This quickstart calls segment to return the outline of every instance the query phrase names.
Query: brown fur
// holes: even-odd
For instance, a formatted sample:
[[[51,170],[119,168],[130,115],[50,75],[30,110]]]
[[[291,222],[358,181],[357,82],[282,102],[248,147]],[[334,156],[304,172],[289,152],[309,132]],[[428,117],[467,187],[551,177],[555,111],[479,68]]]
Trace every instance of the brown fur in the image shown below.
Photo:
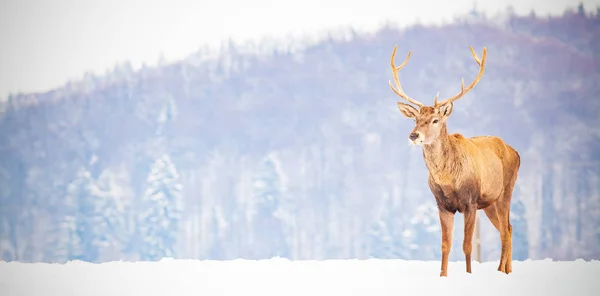
[[[520,157],[517,151],[498,137],[490,136],[481,136],[466,138],[459,134],[447,134],[446,121],[452,112],[453,101],[465,94],[464,84],[460,94],[448,100],[438,103],[436,97],[434,106],[425,106],[412,98],[408,101],[418,103],[419,109],[398,101],[398,106],[402,114],[415,120],[415,127],[409,137],[412,141],[423,145],[423,156],[429,172],[428,183],[437,203],[442,231],[442,259],[440,276],[447,276],[448,258],[451,247],[455,212],[463,213],[465,219],[463,249],[465,256],[467,273],[471,272],[472,237],[475,225],[476,211],[481,208],[500,234],[502,248],[498,270],[507,274],[512,271],[512,227],[509,220],[512,194],[520,166]],[[482,77],[486,51],[481,62],[471,49],[481,69],[476,81]],[[407,99],[400,86],[398,91],[392,87],[397,94]],[[406,61],[399,67],[394,67],[392,55],[392,67],[396,72],[405,65]],[[399,85],[396,73],[395,75],[396,84]],[[476,83],[469,85],[470,90]]]

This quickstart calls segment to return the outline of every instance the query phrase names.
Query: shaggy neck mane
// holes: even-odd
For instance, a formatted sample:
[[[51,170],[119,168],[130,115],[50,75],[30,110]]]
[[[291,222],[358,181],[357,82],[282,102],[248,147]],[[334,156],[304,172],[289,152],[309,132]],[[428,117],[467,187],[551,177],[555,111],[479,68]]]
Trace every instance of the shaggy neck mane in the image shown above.
[[[456,177],[456,174],[461,171],[462,162],[460,149],[456,142],[458,139],[452,136],[449,136],[445,124],[441,130],[439,136],[435,142],[429,145],[423,145],[423,153],[425,161],[430,173],[439,181],[443,180],[447,180],[447,177]]]

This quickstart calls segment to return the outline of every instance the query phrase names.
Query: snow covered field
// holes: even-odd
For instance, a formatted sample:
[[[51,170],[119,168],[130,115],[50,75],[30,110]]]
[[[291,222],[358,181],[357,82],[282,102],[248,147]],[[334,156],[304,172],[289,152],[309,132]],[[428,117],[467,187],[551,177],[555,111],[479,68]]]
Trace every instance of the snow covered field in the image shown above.
[[[550,260],[513,262],[513,274],[506,275],[496,271],[497,262],[474,263],[473,274],[465,274],[463,262],[450,262],[448,278],[439,278],[439,262],[429,262],[373,259],[365,260],[290,261],[283,259],[276,259],[256,261],[240,260],[225,261],[165,260],[158,262],[114,262],[99,264],[91,264],[77,261],[64,264],[29,264],[0,262],[0,294],[6,296],[67,295],[114,295],[200,295],[204,296],[223,295],[258,295],[262,296],[321,295],[333,296],[364,295],[382,296],[387,295],[476,295],[481,296],[504,295],[600,295],[600,261],[591,261],[554,262]]]

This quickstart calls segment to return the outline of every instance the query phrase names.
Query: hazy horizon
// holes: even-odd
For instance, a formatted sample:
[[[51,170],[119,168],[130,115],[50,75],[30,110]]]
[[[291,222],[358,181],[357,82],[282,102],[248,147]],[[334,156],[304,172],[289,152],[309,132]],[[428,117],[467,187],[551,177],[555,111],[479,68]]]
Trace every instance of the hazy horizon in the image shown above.
[[[320,34],[323,38],[309,38],[307,51],[300,42],[282,43],[299,51],[274,53],[275,42],[260,43],[257,56],[240,46],[206,57],[203,51],[180,62],[132,73],[113,69],[107,76],[75,81],[50,93],[28,93],[1,104],[0,118],[0,259],[5,261],[36,262],[155,260],[166,257],[216,260],[281,258],[301,259],[389,259],[436,260],[441,259],[439,214],[428,183],[428,171],[421,148],[408,144],[408,136],[416,124],[398,111],[397,102],[402,100],[390,90],[390,54],[395,44],[399,45],[396,65],[410,49],[415,53],[399,75],[404,91],[429,106],[438,92],[440,100],[459,93],[462,77],[468,85],[480,71],[467,46],[481,56],[484,47],[489,48],[485,74],[472,92],[454,104],[447,131],[468,137],[494,135],[519,152],[521,163],[511,202],[510,220],[513,231],[513,259],[600,260],[600,116],[600,101],[594,99],[600,91],[599,16],[595,8],[587,17],[575,11],[551,19],[544,16],[489,17],[484,21],[466,11],[458,24],[388,28],[357,35]],[[502,250],[500,234],[485,213],[479,212],[481,261],[499,260]],[[449,260],[463,260],[464,215],[456,213]],[[44,58],[47,67],[60,63],[58,53],[55,59]],[[73,46],[73,57],[91,53]],[[56,68],[56,81],[66,72],[59,64]],[[116,42],[99,41],[95,44],[108,52],[106,45]]]
[[[155,65],[161,55],[169,62],[184,58],[206,45],[215,47],[228,38],[238,41],[259,40],[264,37],[280,37],[292,35],[309,35],[342,27],[352,27],[358,30],[371,30],[389,21],[403,25],[415,23],[438,23],[451,21],[453,17],[465,14],[476,5],[477,10],[492,16],[512,6],[517,14],[525,14],[534,9],[538,15],[560,15],[569,7],[575,8],[581,1],[589,11],[600,5],[600,0],[563,0],[550,2],[538,0],[506,0],[502,1],[480,0],[458,0],[443,9],[431,10],[445,2],[438,0],[412,2],[406,1],[376,0],[365,2],[352,2],[337,0],[325,1],[286,2],[256,0],[252,2],[229,0],[217,4],[206,1],[173,0],[168,2],[161,0],[142,1],[130,0],[122,1],[110,0],[99,2],[86,0],[74,2],[60,0],[52,2],[35,3],[31,0],[16,1],[11,0],[0,3],[0,35],[3,41],[0,47],[0,98],[4,99],[11,93],[26,92],[44,92],[61,86],[68,81],[81,79],[86,71],[101,75],[118,63],[129,61],[136,70],[143,63],[150,66]],[[410,4],[410,9],[402,9],[403,3]],[[310,23],[305,19],[310,13]]]

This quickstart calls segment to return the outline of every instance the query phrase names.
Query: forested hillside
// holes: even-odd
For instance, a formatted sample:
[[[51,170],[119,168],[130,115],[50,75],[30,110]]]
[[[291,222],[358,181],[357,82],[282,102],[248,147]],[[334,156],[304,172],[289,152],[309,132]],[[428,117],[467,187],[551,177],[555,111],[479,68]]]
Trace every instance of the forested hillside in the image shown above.
[[[398,58],[413,50],[412,58],[399,75],[406,93],[430,105],[438,90],[441,98],[458,93],[462,76],[468,84],[479,70],[468,49],[471,45],[479,55],[487,47],[486,73],[473,91],[455,103],[448,129],[468,136],[498,135],[520,152],[522,163],[513,203],[514,258],[600,259],[600,42],[600,16],[567,11],[562,17],[512,16],[501,22],[474,17],[442,26],[416,25],[401,29],[386,25],[373,33],[354,33],[348,38],[329,37],[296,50],[276,50],[258,55],[232,43],[215,56],[201,50],[182,61],[134,71],[125,64],[104,75],[92,74],[47,93],[13,95],[0,109],[6,110],[0,117],[0,255],[3,260],[62,262],[73,258],[96,262],[111,260],[153,260],[163,257],[214,259],[287,257],[293,259],[357,258],[398,258],[427,260],[440,258],[440,232],[433,198],[427,186],[427,174],[420,148],[408,146],[407,137],[414,124],[396,109],[397,98],[387,85],[392,76],[389,61],[394,45],[398,44]],[[498,260],[500,243],[498,233],[482,214],[483,259]],[[451,260],[462,260],[462,215],[457,215]]]

